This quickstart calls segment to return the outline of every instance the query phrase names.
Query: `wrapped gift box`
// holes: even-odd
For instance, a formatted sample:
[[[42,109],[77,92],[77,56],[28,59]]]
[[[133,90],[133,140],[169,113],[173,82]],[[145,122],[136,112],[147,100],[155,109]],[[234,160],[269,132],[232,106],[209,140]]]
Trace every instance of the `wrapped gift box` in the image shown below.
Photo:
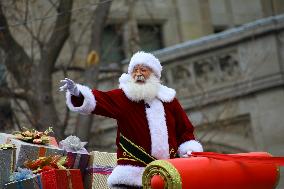
[[[41,175],[35,175],[35,176],[31,178],[18,181],[8,182],[10,183],[5,184],[4,189],[43,189],[41,178]]]
[[[81,173],[79,169],[71,169],[63,170],[55,169],[57,170],[53,170],[42,172],[41,175],[43,187],[45,189],[83,189],[83,183]]]
[[[14,138],[14,135],[5,133],[4,133],[0,133],[0,144],[10,143],[11,140],[9,139]]]
[[[96,189],[98,188],[103,189],[107,189],[109,188],[107,184],[107,179],[112,170],[116,165],[117,157],[116,158],[116,153],[111,153],[94,151],[90,153],[90,157],[89,162],[86,173],[84,179],[84,185],[85,189]]]
[[[282,159],[277,157],[278,158],[273,159],[270,154],[263,152],[256,152],[237,154],[225,154],[193,152],[193,157],[187,158],[180,158],[165,160],[157,160],[150,163],[145,169],[142,180],[143,184],[143,188],[147,189],[150,188],[154,189],[163,188],[166,186],[169,188],[186,188],[194,189],[207,188],[230,189],[275,189],[279,178],[279,172],[278,163],[272,163],[276,160],[278,161]],[[199,154],[195,156],[194,154]]]
[[[17,149],[16,152],[16,166],[19,167],[23,167],[25,161],[28,160],[34,160],[38,159],[38,157],[48,156],[51,155],[64,155],[64,150],[60,149],[59,148],[52,145],[40,145],[29,143],[16,139],[15,139],[13,135],[4,133],[0,133],[0,142],[10,143],[15,144]]]
[[[10,145],[12,147],[7,148],[7,145],[2,145],[4,144],[0,145],[0,188],[3,188],[4,184],[8,183],[11,175],[15,169],[15,164],[16,150],[14,146]]]
[[[0,144],[9,143],[12,141],[10,140],[15,138],[15,137],[14,135],[5,133],[0,133]],[[48,146],[51,146],[58,147],[58,145],[57,141],[55,137],[51,137],[50,135],[49,139],[50,137],[50,141]]]
[[[68,164],[67,167],[71,169],[80,169],[81,171],[82,176],[84,176],[89,162],[90,156],[89,154],[84,154],[72,152],[67,152],[67,160]]]

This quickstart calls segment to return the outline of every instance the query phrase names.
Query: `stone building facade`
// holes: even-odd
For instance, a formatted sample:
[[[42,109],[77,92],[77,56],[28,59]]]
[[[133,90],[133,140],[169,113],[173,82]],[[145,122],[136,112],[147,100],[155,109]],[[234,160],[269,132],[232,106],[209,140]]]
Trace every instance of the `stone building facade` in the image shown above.
[[[169,1],[163,4],[160,0],[155,1],[137,2],[137,20],[143,22],[151,14],[143,9],[151,4],[151,11],[160,10],[157,14],[152,13],[156,20],[164,20],[163,33],[165,46],[170,46],[154,52],[160,58],[164,65],[164,74],[162,78],[164,83],[176,89],[184,107],[197,127],[198,134],[204,142],[208,140],[208,149],[217,149],[224,152],[236,152],[258,150],[265,150],[275,154],[283,153],[279,147],[272,151],[271,143],[266,144],[266,140],[278,141],[276,145],[284,144],[280,132],[282,126],[277,126],[278,130],[273,131],[276,136],[269,139],[265,137],[268,126],[263,126],[260,131],[260,126],[267,119],[260,116],[265,114],[256,103],[262,104],[261,96],[255,96],[257,91],[275,91],[275,84],[281,83],[282,58],[281,53],[281,37],[274,32],[282,31],[281,26],[282,17],[278,16],[265,19],[260,18],[282,12],[283,4],[279,1],[261,1],[255,0],[245,4],[241,1],[224,1],[220,0],[204,1],[186,0]],[[95,131],[104,132],[108,138],[103,135],[100,143],[109,146],[113,141],[115,133],[111,134],[114,123],[109,120],[100,119],[100,123],[95,127]],[[112,9],[109,20],[123,20],[126,5],[121,2],[113,5]],[[115,88],[117,77],[110,76],[101,81],[100,88],[104,90]],[[180,41],[170,36],[178,37],[179,32],[169,28],[175,28],[182,33],[180,39],[185,42],[174,45]],[[186,28],[178,28],[177,16],[182,14],[181,26]],[[203,32],[192,34],[191,27],[196,28]],[[222,139],[222,143],[215,142],[211,144],[212,139],[217,140]],[[211,34],[219,32],[223,29],[233,28],[217,34]],[[174,13],[173,7],[178,8],[178,14]],[[242,24],[254,20],[258,20],[249,24]],[[264,119],[256,122],[255,117]],[[233,130],[235,134],[230,135],[229,130]],[[231,138],[236,141],[225,142]],[[170,19],[177,19],[171,24]],[[122,64],[127,65],[127,58]],[[204,35],[208,35],[199,39],[195,39]],[[212,129],[217,125],[220,125],[217,129]],[[279,107],[276,100],[275,108]],[[272,95],[272,99],[279,98]],[[219,134],[216,130],[223,130]],[[272,104],[266,107],[273,108]],[[272,131],[267,131],[269,136]],[[196,10],[203,10],[205,17],[201,11]],[[102,146],[102,149],[109,149]],[[110,83],[108,78],[112,78]],[[227,136],[225,141],[223,136]]]
[[[267,151],[274,155],[284,155],[284,128],[282,115],[284,111],[283,101],[284,93],[283,87],[284,81],[284,16],[279,14],[284,13],[284,0],[148,0],[138,0],[134,8],[135,15],[138,26],[142,50],[153,51],[160,59],[164,67],[162,79],[165,84],[176,89],[182,104],[196,128],[196,136],[204,145],[206,150],[231,153],[254,151]],[[103,48],[106,55],[102,60],[117,64],[122,61],[123,67],[127,66],[127,59],[130,55],[127,45],[129,40],[129,23],[127,22],[128,0],[114,0],[111,9],[105,33]],[[95,137],[90,142],[90,148],[105,151],[114,151],[115,145],[116,128],[114,120],[97,117],[92,131]],[[60,61],[66,60],[70,51],[69,45],[80,35],[78,28],[83,28],[86,24],[91,15],[90,11],[83,11],[75,14],[71,30],[70,42],[66,46],[60,56]],[[84,66],[84,59],[88,53],[88,45],[90,30],[87,30],[80,44],[80,48],[74,57],[74,65]],[[110,74],[102,74],[99,88],[105,90],[116,88],[118,78],[121,73]],[[54,95],[58,102],[57,106],[58,110],[65,110],[64,95],[59,96],[57,90],[59,78],[63,76],[59,74],[54,77]],[[76,2],[75,8],[85,6],[92,1],[85,0]],[[29,52],[29,39],[18,37],[17,39],[22,44],[27,44],[27,52]],[[280,180],[279,188],[284,188],[284,182]],[[73,78],[75,80],[80,77],[75,74]],[[71,118],[77,115],[71,113]]]
[[[211,35],[162,49],[154,52],[155,55],[159,57],[163,65],[163,83],[176,89],[178,96],[185,110],[196,127],[196,136],[205,145],[205,150],[232,153],[255,151],[266,151],[274,155],[284,156],[284,127],[283,122],[284,100],[284,64],[283,60],[284,56],[284,15],[281,15],[263,19],[235,28],[217,34]],[[111,121],[106,119],[104,123],[95,128],[102,131],[108,125],[109,131],[105,132],[110,136],[107,140],[113,139],[114,143],[115,132],[111,135]],[[279,188],[283,188],[284,184],[283,179],[279,182]],[[100,137],[100,143],[108,144],[103,142],[104,137]],[[125,61],[125,67],[127,67],[127,61]]]

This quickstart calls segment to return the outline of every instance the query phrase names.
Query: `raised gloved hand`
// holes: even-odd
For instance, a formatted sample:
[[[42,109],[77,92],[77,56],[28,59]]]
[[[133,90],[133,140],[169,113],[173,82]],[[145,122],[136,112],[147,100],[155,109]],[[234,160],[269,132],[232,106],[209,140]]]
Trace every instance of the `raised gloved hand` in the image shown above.
[[[77,87],[75,82],[72,80],[68,78],[66,78],[60,81],[63,85],[59,88],[61,92],[62,91],[69,91],[70,93],[71,94],[75,96],[79,96],[80,94],[80,92]]]

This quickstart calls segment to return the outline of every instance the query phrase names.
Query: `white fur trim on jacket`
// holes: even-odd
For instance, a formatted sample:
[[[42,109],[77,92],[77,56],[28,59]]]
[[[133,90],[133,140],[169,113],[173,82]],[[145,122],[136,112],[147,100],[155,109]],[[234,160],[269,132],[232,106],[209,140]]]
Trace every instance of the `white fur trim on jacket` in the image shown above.
[[[167,87],[161,84],[157,94],[157,98],[161,100],[163,102],[170,102],[175,98],[176,92],[174,89]],[[120,76],[119,81],[119,88],[122,89],[126,96],[131,100],[128,88],[126,83],[128,82],[132,75],[124,73]]]
[[[71,99],[71,95],[69,91],[66,92],[66,103],[69,109],[72,111],[78,112],[82,114],[89,114],[95,109],[96,103],[95,97],[92,92],[92,91],[89,87],[78,84],[75,85],[79,88],[78,89],[83,96],[84,97],[84,101],[81,107],[75,107],[72,103]]]
[[[164,102],[170,102],[175,98],[176,92],[175,90],[166,86],[162,85],[160,85],[160,88],[158,92],[157,97]]]
[[[166,123],[165,112],[164,107],[161,101],[157,99],[155,99],[150,102],[146,102],[149,104],[149,108],[146,108],[146,115],[149,127],[151,139],[151,155],[157,158],[158,159],[168,159],[169,157],[169,149],[168,136],[168,132]]]
[[[109,187],[112,188],[118,188],[114,186],[116,185],[119,184],[124,184],[132,186],[142,186],[142,175],[145,168],[144,167],[140,167],[129,165],[117,165],[114,169],[109,177],[108,176],[107,182]]]
[[[191,141],[187,141],[181,144],[178,149],[178,154],[181,158],[182,156],[187,154],[187,152],[203,152],[203,148],[201,144],[198,141],[194,140],[189,140]]]
[[[152,54],[150,53],[146,53],[142,51],[135,53],[131,58],[128,68],[128,74],[131,74],[135,66],[139,64],[145,65],[151,68],[159,79],[161,76],[162,67],[159,60]]]

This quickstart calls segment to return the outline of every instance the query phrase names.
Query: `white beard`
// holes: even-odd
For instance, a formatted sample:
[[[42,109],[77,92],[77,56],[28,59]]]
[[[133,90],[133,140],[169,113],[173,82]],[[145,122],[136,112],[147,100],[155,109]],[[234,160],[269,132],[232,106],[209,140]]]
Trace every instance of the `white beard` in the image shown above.
[[[152,100],[157,96],[160,86],[160,80],[152,74],[145,82],[146,83],[136,83],[134,79],[131,77],[126,81],[125,86],[127,89],[127,97],[136,102],[143,100],[147,102],[151,101]]]

